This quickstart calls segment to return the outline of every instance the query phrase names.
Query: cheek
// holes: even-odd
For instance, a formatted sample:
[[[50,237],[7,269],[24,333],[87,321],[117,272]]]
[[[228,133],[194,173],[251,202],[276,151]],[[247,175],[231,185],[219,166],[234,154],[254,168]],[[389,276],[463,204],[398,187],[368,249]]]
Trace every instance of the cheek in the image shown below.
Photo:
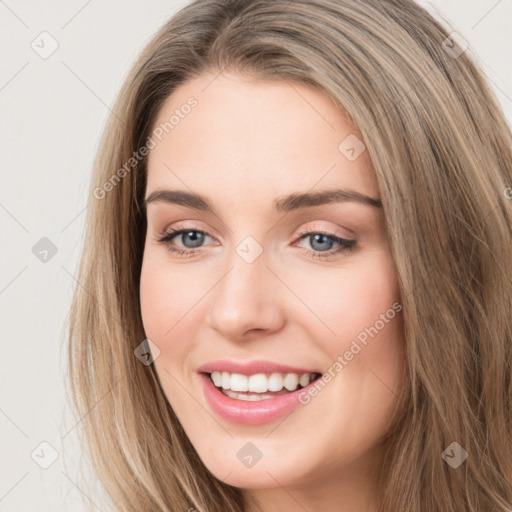
[[[402,385],[402,377],[405,361],[405,347],[403,343],[403,333],[400,292],[396,272],[391,259],[386,252],[372,254],[366,261],[360,261],[359,268],[347,273],[333,287],[331,283],[329,290],[330,299],[322,311],[323,317],[335,335],[323,336],[323,347],[330,360],[329,370],[339,390],[340,407],[346,407],[351,410],[360,410],[361,417],[366,417],[369,410],[373,409],[373,421],[383,430],[397,394]],[[342,373],[343,378],[337,378]]]
[[[353,339],[372,339],[368,332],[375,333],[374,326],[379,332],[380,338],[396,338],[400,332],[397,319],[400,308],[400,296],[397,276],[390,256],[386,250],[371,252],[351,265],[315,279],[315,286],[311,287],[311,281],[302,277],[298,295],[308,297],[308,305],[326,329],[320,326],[321,331],[326,333],[321,337],[326,341],[329,354],[334,356],[347,349]],[[319,325],[317,320],[315,325]]]
[[[395,302],[399,301],[399,289],[395,274],[390,264],[385,259],[377,259],[372,266],[365,268],[346,277],[338,302],[341,306],[338,310],[339,315],[337,325],[338,331],[342,332],[346,330],[340,320],[344,322],[350,320],[349,324],[361,330],[370,326],[379,320],[380,316],[390,309]],[[352,331],[350,335],[356,335]]]
[[[197,311],[199,304],[191,310],[191,306],[199,302],[203,288],[200,274],[191,275],[178,266],[170,266],[164,252],[163,256],[155,251],[150,250],[145,252],[141,270],[140,287],[140,296],[142,320],[146,334],[149,338],[162,341],[172,335],[183,324]]]
[[[146,335],[150,338],[160,338],[166,323],[168,324],[171,319],[169,315],[172,297],[170,297],[172,292],[166,285],[165,276],[158,270],[158,266],[151,263],[151,257],[145,256],[143,262],[140,283],[140,298],[142,319]],[[175,300],[173,305],[175,307]],[[168,325],[167,329],[171,326]]]
[[[184,314],[181,310],[184,304],[190,302],[184,300],[183,294],[191,288],[184,288],[178,274],[174,269],[171,274],[170,269],[150,252],[146,251],[142,264],[140,283],[140,297],[142,320],[147,338],[161,341],[176,322]]]

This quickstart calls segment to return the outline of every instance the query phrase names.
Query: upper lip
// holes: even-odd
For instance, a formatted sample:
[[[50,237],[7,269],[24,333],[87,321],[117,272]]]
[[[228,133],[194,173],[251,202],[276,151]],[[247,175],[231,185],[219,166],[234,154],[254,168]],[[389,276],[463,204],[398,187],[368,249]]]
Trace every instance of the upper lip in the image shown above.
[[[231,373],[236,373],[244,375],[251,375],[259,373],[295,373],[299,374],[310,373],[321,373],[320,371],[287,365],[264,360],[243,361],[223,360],[216,360],[201,365],[196,371],[200,373],[210,373],[214,371],[223,371]]]

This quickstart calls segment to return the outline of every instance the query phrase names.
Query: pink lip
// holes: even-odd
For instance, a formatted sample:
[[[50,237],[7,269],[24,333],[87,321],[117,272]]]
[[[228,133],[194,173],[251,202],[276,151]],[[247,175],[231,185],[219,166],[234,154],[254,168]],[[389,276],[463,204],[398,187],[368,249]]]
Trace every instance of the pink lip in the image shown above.
[[[258,373],[295,373],[299,374],[308,373],[321,373],[321,371],[294,367],[268,361],[258,360],[246,362],[238,362],[227,360],[219,360],[207,363],[201,366],[197,370],[198,373],[210,373],[214,371],[224,371],[232,373],[238,373],[244,375],[252,375]]]
[[[200,377],[202,381],[203,389],[206,399],[213,411],[226,421],[241,424],[254,425],[267,423],[278,419],[290,413],[303,402],[299,402],[299,394],[308,392],[308,388],[313,385],[316,381],[312,382],[307,386],[290,393],[273,398],[256,401],[244,401],[231,398],[223,394],[213,383],[209,375],[201,372]]]

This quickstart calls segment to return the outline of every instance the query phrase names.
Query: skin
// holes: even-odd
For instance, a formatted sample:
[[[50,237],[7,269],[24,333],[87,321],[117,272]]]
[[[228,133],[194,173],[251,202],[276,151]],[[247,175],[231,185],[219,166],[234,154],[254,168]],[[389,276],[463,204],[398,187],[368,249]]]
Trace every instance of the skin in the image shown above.
[[[199,103],[149,153],[146,198],[157,189],[177,189],[205,194],[217,210],[215,214],[155,200],[147,205],[148,226],[139,292],[146,335],[161,351],[154,364],[164,391],[186,433],[208,470],[225,483],[242,488],[252,511],[257,501],[261,511],[372,511],[376,509],[377,476],[383,453],[379,442],[388,429],[402,383],[404,355],[401,313],[397,313],[307,405],[301,405],[285,418],[262,425],[238,425],[219,418],[206,402],[196,368],[213,359],[253,360],[261,359],[325,371],[346,351],[359,333],[371,326],[400,298],[397,276],[388,244],[382,208],[354,202],[335,203],[284,213],[273,212],[273,199],[292,193],[345,188],[379,199],[379,189],[367,150],[351,162],[337,147],[351,133],[360,134],[333,102],[313,87],[281,81],[258,81],[242,75],[224,73],[216,77],[206,73],[183,84],[165,102],[155,124],[163,123],[193,95]],[[158,239],[176,224],[208,233],[192,258],[170,252]],[[309,237],[298,236],[302,230],[315,234],[320,228],[335,236],[356,241],[354,249],[335,253],[340,245],[329,238],[322,248]],[[263,253],[250,265],[236,253],[236,247],[249,235],[262,247]],[[251,469],[242,465],[235,454],[250,441],[264,454]],[[178,234],[168,245],[192,250],[195,246],[192,238]],[[311,255],[330,251],[332,255],[324,261]]]

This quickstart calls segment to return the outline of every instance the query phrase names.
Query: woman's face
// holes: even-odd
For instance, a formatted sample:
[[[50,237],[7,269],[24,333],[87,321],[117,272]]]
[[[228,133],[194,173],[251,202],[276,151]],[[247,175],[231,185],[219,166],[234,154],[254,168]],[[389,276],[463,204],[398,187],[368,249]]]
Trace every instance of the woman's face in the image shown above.
[[[216,477],[231,485],[249,489],[296,488],[298,494],[308,484],[339,489],[340,478],[362,481],[367,470],[379,461],[378,443],[387,430],[401,385],[404,364],[399,289],[387,239],[377,183],[368,155],[355,128],[325,95],[317,90],[297,83],[252,81],[240,75],[203,75],[182,85],[167,100],[158,116],[148,159],[147,204],[147,229],[140,287],[143,323],[147,337],[159,348],[154,364],[167,398],[202,461]],[[325,374],[325,378],[307,384],[314,374]],[[298,381],[305,387],[292,392]]]

